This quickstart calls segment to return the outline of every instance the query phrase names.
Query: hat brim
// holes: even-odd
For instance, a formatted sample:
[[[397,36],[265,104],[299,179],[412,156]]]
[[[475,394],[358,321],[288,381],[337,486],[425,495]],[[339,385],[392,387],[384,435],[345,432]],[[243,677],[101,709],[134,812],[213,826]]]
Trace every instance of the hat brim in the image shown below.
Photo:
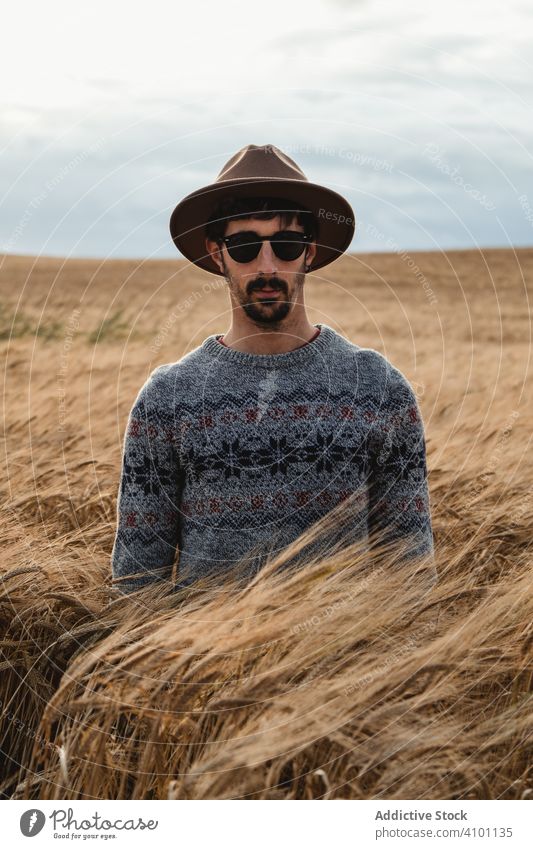
[[[310,270],[316,270],[334,261],[349,248],[355,229],[355,218],[353,210],[348,201],[335,191],[311,182],[278,178],[241,178],[215,183],[197,190],[185,197],[175,208],[170,219],[170,232],[175,245],[186,258],[208,272],[220,275],[220,270],[206,250],[205,239],[205,226],[216,206],[225,196],[240,197],[262,196],[288,199],[300,204],[315,214],[318,226],[316,241],[317,249]]]

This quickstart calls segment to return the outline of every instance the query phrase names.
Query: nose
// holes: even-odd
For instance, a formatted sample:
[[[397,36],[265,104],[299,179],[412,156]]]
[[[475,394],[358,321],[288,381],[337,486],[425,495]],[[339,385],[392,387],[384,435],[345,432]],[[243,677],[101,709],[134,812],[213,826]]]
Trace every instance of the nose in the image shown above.
[[[260,251],[256,259],[257,269],[261,274],[272,274],[277,272],[277,259],[275,254],[269,241],[267,240],[262,242]]]

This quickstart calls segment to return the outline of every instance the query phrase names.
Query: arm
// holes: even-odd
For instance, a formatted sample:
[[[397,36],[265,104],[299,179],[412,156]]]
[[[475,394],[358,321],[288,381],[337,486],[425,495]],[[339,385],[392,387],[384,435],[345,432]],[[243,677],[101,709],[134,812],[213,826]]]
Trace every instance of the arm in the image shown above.
[[[369,468],[369,530],[378,542],[401,541],[403,550],[402,559],[427,556],[428,582],[430,588],[438,581],[434,558],[434,548],[427,474],[425,437],[422,419],[414,391],[403,374],[395,368],[387,377],[387,392],[381,400],[381,408],[374,432]]]
[[[157,377],[159,369],[155,369],[139,392],[129,415],[124,441],[122,467],[117,506],[117,527],[111,559],[113,578],[119,590],[127,593],[146,587],[155,582],[170,579],[178,541],[179,523],[179,485],[180,477],[177,451],[174,439],[173,414],[167,411],[169,405]]]

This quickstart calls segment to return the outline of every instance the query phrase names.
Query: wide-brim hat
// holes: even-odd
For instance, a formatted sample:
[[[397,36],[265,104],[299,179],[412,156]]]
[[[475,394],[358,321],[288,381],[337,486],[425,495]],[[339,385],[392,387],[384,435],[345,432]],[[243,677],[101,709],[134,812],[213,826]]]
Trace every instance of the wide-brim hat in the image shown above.
[[[272,144],[261,146],[250,144],[237,152],[223,167],[214,182],[187,195],[175,208],[170,219],[170,232],[175,245],[185,257],[206,271],[220,275],[220,270],[207,252],[205,243],[206,235],[205,226],[220,202],[227,197],[258,197],[283,198],[301,205],[315,215],[318,228],[316,239],[317,251],[309,270],[313,271],[334,261],[349,247],[355,230],[355,215],[348,201],[335,191],[310,181],[298,165],[288,156]]]

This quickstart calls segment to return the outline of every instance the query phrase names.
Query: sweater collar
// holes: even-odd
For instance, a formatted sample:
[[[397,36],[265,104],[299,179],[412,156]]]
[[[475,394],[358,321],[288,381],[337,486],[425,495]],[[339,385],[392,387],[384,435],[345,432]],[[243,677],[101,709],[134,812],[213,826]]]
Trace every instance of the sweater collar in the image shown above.
[[[258,354],[239,351],[221,344],[217,339],[223,334],[214,334],[207,337],[201,347],[205,353],[221,362],[241,363],[250,367],[261,366],[271,368],[287,368],[310,361],[319,355],[323,356],[330,348],[336,334],[334,330],[326,324],[319,323],[313,326],[320,329],[320,334],[306,344],[291,351],[278,354]]]

